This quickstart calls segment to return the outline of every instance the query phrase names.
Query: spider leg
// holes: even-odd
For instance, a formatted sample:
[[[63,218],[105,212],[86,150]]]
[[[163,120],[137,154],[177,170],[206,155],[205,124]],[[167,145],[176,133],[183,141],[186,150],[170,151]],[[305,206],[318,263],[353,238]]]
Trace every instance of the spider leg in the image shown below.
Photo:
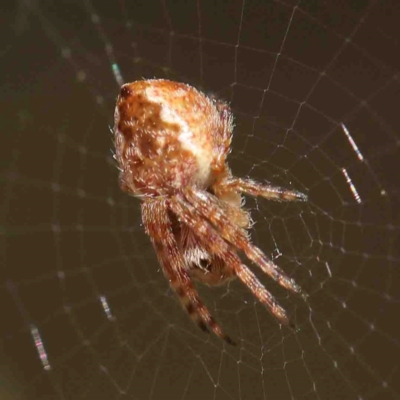
[[[243,251],[249,259],[259,266],[269,276],[283,287],[296,293],[302,294],[303,298],[306,297],[299,285],[281,269],[270,260],[266,256],[260,249],[252,244],[249,238],[242,229],[230,221],[225,214],[223,209],[219,206],[217,198],[210,193],[196,189],[188,188],[183,192],[188,202],[195,205],[197,210],[201,214],[203,218],[208,219],[217,229],[221,233],[222,237],[232,245]]]
[[[260,282],[247,266],[242,263],[239,257],[231,247],[210,224],[204,218],[197,210],[196,208],[179,195],[171,200],[170,206],[174,213],[179,216],[181,222],[189,226],[199,239],[203,242],[207,249],[211,254],[215,254],[225,261],[227,267],[232,268],[236,276],[245,284],[264,306],[268,308],[272,315],[282,323],[289,326],[293,326],[290,322],[285,311],[277,302],[273,296]]]
[[[218,183],[219,191],[225,192],[228,191],[233,191],[245,193],[254,197],[260,196],[269,200],[286,201],[307,201],[308,196],[298,191],[291,190],[276,186],[260,183],[250,179],[232,177],[228,179]]]
[[[145,230],[151,240],[170,285],[176,292],[182,304],[194,322],[204,331],[208,331],[208,327],[219,337],[223,339],[230,344],[235,344],[229,336],[225,334],[200,299],[198,294],[185,268],[183,259],[172,231],[171,222],[168,213],[168,206],[166,200],[159,200],[151,201],[147,200],[142,203],[142,213]]]

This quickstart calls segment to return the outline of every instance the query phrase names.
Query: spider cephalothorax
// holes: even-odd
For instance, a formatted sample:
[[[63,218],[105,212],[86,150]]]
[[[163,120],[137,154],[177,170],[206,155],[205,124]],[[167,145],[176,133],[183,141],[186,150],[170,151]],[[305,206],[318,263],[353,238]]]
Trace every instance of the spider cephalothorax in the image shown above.
[[[213,318],[201,300],[192,282],[192,278],[210,285],[221,284],[237,276],[269,310],[279,321],[287,325],[289,321],[285,311],[238,256],[236,251],[241,251],[267,274],[285,288],[297,293],[302,293],[298,285],[251,243],[247,230],[251,221],[248,211],[242,208],[242,193],[274,200],[306,200],[306,196],[299,192],[258,183],[250,179],[237,178],[232,175],[226,160],[230,150],[233,122],[232,116],[227,104],[205,95],[189,85],[165,80],[143,80],[123,85],[117,100],[114,132],[115,136],[116,158],[120,171],[120,186],[126,192],[142,199],[142,216],[146,232],[150,237],[166,276],[193,320],[204,330],[211,329],[214,333],[228,342],[233,343]]]

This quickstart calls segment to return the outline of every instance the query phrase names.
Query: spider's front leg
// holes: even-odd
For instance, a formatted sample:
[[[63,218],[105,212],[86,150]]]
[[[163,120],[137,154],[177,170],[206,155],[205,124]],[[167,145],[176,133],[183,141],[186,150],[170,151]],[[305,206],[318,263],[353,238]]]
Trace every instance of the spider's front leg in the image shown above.
[[[205,247],[209,253],[215,255],[224,260],[227,269],[232,269],[233,273],[245,284],[258,299],[280,322],[288,326],[293,326],[289,320],[284,309],[280,306],[274,298],[259,281],[249,268],[242,263],[235,250],[232,248],[197,210],[193,205],[188,202],[181,196],[177,196],[171,199],[171,208],[179,217],[182,223],[187,224],[199,239],[203,242]]]
[[[231,192],[239,192],[247,194],[254,197],[263,197],[269,200],[282,201],[308,201],[308,196],[300,191],[291,190],[276,186],[260,183],[251,179],[247,179],[232,177],[228,178],[218,182],[213,189],[216,194],[225,194]],[[221,195],[217,196],[221,198]]]
[[[151,240],[165,274],[171,286],[175,291],[184,307],[192,319],[202,330],[206,331],[210,330],[229,344],[234,344],[231,338],[223,332],[219,324],[217,323],[199,297],[198,293],[192,282],[187,270],[180,250],[173,232],[173,224],[169,216],[169,208],[166,200],[145,200],[142,204],[142,216],[145,229]]]
[[[188,203],[196,205],[196,211],[205,219],[209,220],[213,226],[215,226],[223,238],[235,248],[243,251],[247,257],[262,269],[269,276],[283,287],[296,293],[301,294],[304,298],[306,297],[299,285],[282,270],[270,260],[266,256],[260,249],[252,244],[249,237],[244,233],[243,229],[239,228],[236,224],[229,220],[221,207],[217,198],[210,193],[196,189],[191,188],[187,188],[184,193],[186,199]]]

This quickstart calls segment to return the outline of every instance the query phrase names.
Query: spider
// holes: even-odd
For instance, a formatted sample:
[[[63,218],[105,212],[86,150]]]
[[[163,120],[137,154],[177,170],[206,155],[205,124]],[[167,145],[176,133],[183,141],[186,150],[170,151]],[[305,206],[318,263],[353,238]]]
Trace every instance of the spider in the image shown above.
[[[165,275],[192,320],[204,331],[211,331],[230,344],[234,344],[233,340],[222,330],[200,298],[194,285],[193,280],[212,286],[223,284],[237,277],[271,313],[282,324],[291,326],[286,312],[246,265],[242,261],[238,253],[242,252],[267,275],[283,287],[304,297],[301,287],[251,242],[248,231],[252,223],[249,212],[243,208],[242,194],[280,201],[307,201],[307,196],[303,193],[233,176],[227,162],[227,157],[230,152],[233,126],[233,119],[228,103],[207,96],[190,85],[162,79],[150,79],[125,84],[121,87],[115,108],[114,123],[115,158],[120,171],[119,183],[122,190],[141,199],[142,218],[145,231],[150,238]]]

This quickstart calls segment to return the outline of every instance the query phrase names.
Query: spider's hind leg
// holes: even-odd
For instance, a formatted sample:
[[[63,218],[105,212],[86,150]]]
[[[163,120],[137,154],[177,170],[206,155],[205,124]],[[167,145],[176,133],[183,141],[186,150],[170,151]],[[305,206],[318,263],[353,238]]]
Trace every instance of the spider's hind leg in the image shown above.
[[[235,344],[229,336],[225,334],[219,324],[218,324],[200,298],[196,289],[193,284],[184,262],[179,246],[176,240],[176,235],[180,228],[171,221],[168,206],[166,200],[147,200],[142,203],[142,216],[145,229],[151,240],[160,262],[164,273],[168,280],[171,287],[176,293],[182,305],[186,310],[192,320],[204,331],[211,331],[226,342],[233,345]]]

